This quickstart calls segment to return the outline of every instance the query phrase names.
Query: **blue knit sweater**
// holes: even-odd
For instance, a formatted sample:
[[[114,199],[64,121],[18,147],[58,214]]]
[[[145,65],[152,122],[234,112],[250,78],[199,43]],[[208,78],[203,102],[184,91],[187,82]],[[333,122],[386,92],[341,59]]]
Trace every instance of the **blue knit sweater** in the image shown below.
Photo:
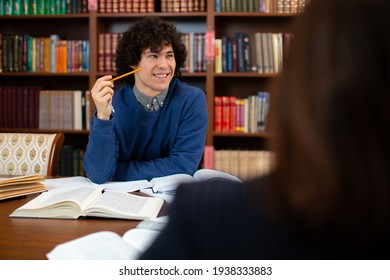
[[[115,112],[110,120],[102,120],[94,116],[91,122],[89,140],[83,160],[84,168],[89,179],[96,183],[103,183],[109,180],[140,180],[180,173],[192,174],[198,169],[203,153],[208,122],[206,98],[204,92],[198,88],[189,85],[174,78],[171,82],[163,107],[157,111],[147,111],[137,102],[131,85],[125,85],[113,94],[113,104]]]

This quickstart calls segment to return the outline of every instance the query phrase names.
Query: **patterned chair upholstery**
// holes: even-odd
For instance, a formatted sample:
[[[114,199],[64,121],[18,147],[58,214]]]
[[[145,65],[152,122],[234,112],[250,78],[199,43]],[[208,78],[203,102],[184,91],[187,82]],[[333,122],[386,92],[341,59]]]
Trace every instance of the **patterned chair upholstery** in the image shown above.
[[[30,175],[34,174],[48,176],[56,175],[58,163],[59,155],[64,140],[64,136],[63,132],[50,134],[40,133],[6,133],[0,132],[0,175]]]

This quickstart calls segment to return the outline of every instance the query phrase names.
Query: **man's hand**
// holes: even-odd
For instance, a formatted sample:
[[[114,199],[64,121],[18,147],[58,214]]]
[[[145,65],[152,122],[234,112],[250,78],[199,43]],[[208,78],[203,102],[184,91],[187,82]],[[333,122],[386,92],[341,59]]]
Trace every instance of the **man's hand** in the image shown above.
[[[91,91],[91,95],[95,104],[97,111],[97,118],[104,120],[109,120],[111,113],[111,108],[109,105],[109,101],[111,101],[114,93],[114,84],[111,80],[112,78],[111,74],[97,79]]]

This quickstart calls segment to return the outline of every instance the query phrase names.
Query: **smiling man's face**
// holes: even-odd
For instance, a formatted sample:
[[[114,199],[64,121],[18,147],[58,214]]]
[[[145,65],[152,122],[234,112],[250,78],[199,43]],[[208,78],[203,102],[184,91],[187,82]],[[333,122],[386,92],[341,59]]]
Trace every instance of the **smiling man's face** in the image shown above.
[[[170,82],[173,78],[176,66],[176,62],[172,46],[168,45],[164,46],[160,52],[152,52],[149,48],[144,51],[141,57],[140,63],[136,66],[132,66],[132,68],[142,68],[139,72],[135,73],[135,84],[136,88],[144,94],[150,96],[156,96],[163,91],[168,89]]]

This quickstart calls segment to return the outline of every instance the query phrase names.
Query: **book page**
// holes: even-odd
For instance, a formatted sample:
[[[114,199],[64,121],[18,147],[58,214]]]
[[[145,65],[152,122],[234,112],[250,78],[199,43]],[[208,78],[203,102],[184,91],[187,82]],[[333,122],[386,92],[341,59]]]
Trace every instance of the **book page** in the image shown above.
[[[101,184],[96,184],[91,182],[88,178],[81,176],[77,176],[73,177],[62,178],[50,179],[46,179],[44,182],[45,187],[49,190],[68,188],[75,188],[95,186],[101,190],[111,189],[112,190],[120,190],[126,192],[131,192],[139,190],[145,188],[152,187],[152,184],[146,180],[128,181],[111,181]]]
[[[41,208],[45,207],[66,201],[73,201],[78,204],[79,204],[81,208],[84,208],[94,201],[96,197],[100,195],[100,191],[91,187],[85,188],[80,188],[67,191],[52,191],[44,193],[23,206],[23,208],[31,208],[29,209],[37,208]]]
[[[201,169],[197,171],[196,171],[194,175],[194,178],[198,181],[206,181],[216,179],[225,179],[240,182],[242,183],[242,181],[237,177],[228,173],[216,170],[208,169]]]
[[[142,253],[152,244],[159,234],[164,228],[168,222],[168,216],[161,216],[156,218],[143,221],[138,224],[135,228],[128,231],[123,235],[123,239],[132,247],[137,249],[139,253],[136,257],[137,259],[141,253]]]
[[[137,195],[133,195],[128,193],[114,190],[110,190],[103,193],[82,215],[90,216],[107,217],[130,219],[142,219],[155,218],[162,207],[163,201],[162,199],[156,198],[145,197]]]
[[[91,183],[94,185],[100,187],[104,190],[118,190],[126,192],[132,192],[140,190],[145,188],[149,188],[153,186],[149,181],[145,180],[138,180],[134,181],[113,181],[107,182],[103,184],[99,184]]]
[[[101,191],[93,187],[83,187],[83,188],[67,190],[54,190],[43,193],[37,197],[15,210],[9,217],[38,217],[77,218],[84,209],[101,195]]]
[[[158,177],[154,178],[149,182],[153,184],[153,191],[160,191],[164,192],[170,190],[175,190],[180,183],[190,182],[194,182],[194,178],[190,175],[186,174],[172,174],[174,175],[170,175],[161,177]]]
[[[165,192],[159,191],[155,192],[152,188],[148,188],[140,190],[140,192],[148,195],[153,197],[157,197],[162,199],[168,203],[171,203],[173,200],[175,196],[175,190],[170,190]]]
[[[85,187],[91,187],[92,185],[88,178],[81,176],[75,176],[73,177],[60,178],[50,179],[46,179],[43,183],[48,190],[65,189],[73,189]]]
[[[105,231],[90,234],[58,245],[46,255],[49,260],[119,260],[136,259],[139,254],[139,250],[133,247],[127,242],[122,239],[119,235],[113,232]]]
[[[137,253],[134,257],[134,259],[137,259],[154,241],[160,233],[160,231],[151,230],[149,229],[135,228],[126,232],[123,237],[123,240],[128,243],[131,247],[136,249]]]

